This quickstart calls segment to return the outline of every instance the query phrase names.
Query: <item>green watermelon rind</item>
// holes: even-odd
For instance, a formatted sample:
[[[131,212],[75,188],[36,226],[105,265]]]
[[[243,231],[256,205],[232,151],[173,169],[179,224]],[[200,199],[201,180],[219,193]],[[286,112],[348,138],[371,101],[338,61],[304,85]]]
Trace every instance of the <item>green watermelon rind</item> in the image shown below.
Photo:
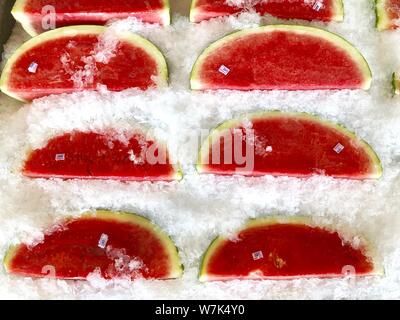
[[[391,28],[391,20],[386,11],[385,6],[388,0],[375,0],[376,23],[376,29],[377,27],[378,31],[382,31],[387,30]]]
[[[16,0],[11,12],[14,18],[21,24],[23,28],[29,35],[33,37],[39,35],[32,25],[29,14],[27,14],[24,10],[25,5],[28,0]],[[164,0],[164,8],[160,14],[160,15],[165,26],[170,25],[171,21],[170,12],[170,7],[169,0]]]
[[[304,225],[316,227],[315,223],[309,217],[301,216],[284,217],[282,216],[271,216],[267,217],[259,218],[249,220],[245,226],[239,232],[253,228],[270,225],[279,224],[287,224]],[[223,280],[219,277],[214,277],[207,273],[207,267],[214,254],[220,246],[222,246],[229,238],[222,236],[217,236],[210,244],[202,256],[198,276],[199,282],[234,280],[238,278],[234,277],[228,277]],[[379,256],[377,252],[365,238],[362,238],[362,242],[366,255],[372,262],[374,267],[372,271],[364,276],[383,276],[385,273],[383,266],[376,261],[379,261]],[[283,279],[284,280],[303,278],[324,277],[321,275],[311,275],[307,276],[278,277],[273,278],[279,280]],[[337,277],[337,275],[326,275],[326,277]],[[331,231],[329,227],[324,229]],[[259,278],[255,277],[254,280]],[[253,280],[250,277],[249,280]]]
[[[392,84],[393,94],[396,95],[400,95],[400,78],[397,73],[394,72],[392,75]]]
[[[220,39],[208,46],[200,55],[196,61],[191,71],[190,84],[192,90],[203,90],[205,89],[200,78],[200,73],[203,63],[208,57],[211,54],[221,47],[232,42],[237,39],[252,34],[279,31],[293,32],[317,37],[330,42],[336,46],[342,49],[349,54],[354,62],[359,68],[363,77],[364,81],[360,88],[364,90],[369,90],[372,82],[372,72],[364,56],[349,42],[342,37],[333,33],[315,27],[292,25],[269,25],[267,26],[257,27],[235,32]]]
[[[342,0],[333,0],[333,14],[331,18],[331,21],[339,22],[343,21],[344,17],[344,5]],[[198,0],[192,0],[191,4],[190,13],[190,19],[191,23],[196,21],[196,17],[199,11],[202,11],[197,8],[197,4]]]
[[[171,24],[171,12],[169,0],[163,0],[164,2],[164,8],[163,12],[161,16],[163,17],[162,22],[163,20],[163,26],[167,26]]]
[[[19,47],[8,60],[2,72],[0,80],[0,90],[4,93],[22,102],[28,102],[28,101],[18,96],[18,94],[11,91],[8,87],[8,78],[12,73],[12,69],[14,65],[18,60],[20,56],[24,54],[33,48],[42,44],[43,43],[59,38],[72,36],[89,34],[96,35],[100,35],[105,33],[107,29],[106,27],[93,25],[83,25],[81,26],[72,26],[60,28],[43,33],[29,40]],[[126,32],[118,34],[118,36],[121,41],[125,41],[143,49],[156,61],[158,68],[158,75],[166,82],[168,82],[168,67],[165,58],[159,49],[152,43],[148,40],[136,34]]]
[[[197,1],[199,0],[192,0],[191,3],[189,17],[190,22],[195,22],[195,17],[198,11],[199,11],[197,7]]]
[[[15,20],[19,22],[23,28],[29,35],[33,37],[38,35],[37,31],[36,31],[32,25],[29,15],[26,14],[24,10],[25,4],[27,0],[16,0],[14,5],[11,11],[11,13]]]
[[[330,21],[337,22],[342,22],[344,19],[345,14],[344,11],[344,5],[343,0],[332,0],[334,1],[333,6],[334,15],[332,16],[332,20]]]
[[[370,175],[366,178],[371,179],[378,179],[383,175],[383,170],[381,162],[378,156],[371,146],[365,141],[357,137],[356,134],[350,131],[343,126],[327,120],[324,120],[316,116],[306,113],[291,112],[271,111],[262,111],[255,113],[249,114],[236,119],[229,120],[221,124],[211,131],[210,135],[206,139],[201,146],[198,154],[198,158],[196,166],[196,169],[199,174],[208,173],[206,166],[202,164],[204,159],[208,158],[211,145],[224,132],[229,129],[232,129],[239,126],[243,121],[248,120],[264,119],[270,117],[292,117],[300,119],[301,118],[317,122],[326,128],[332,130],[337,130],[346,135],[350,139],[360,144],[365,152],[372,161],[373,166]]]
[[[145,229],[149,230],[154,236],[160,240],[171,260],[171,267],[167,279],[174,279],[182,277],[184,268],[179,255],[179,250],[175,245],[172,239],[159,227],[147,218],[136,214],[124,212],[114,212],[106,210],[98,210],[96,211],[83,214],[79,219],[88,219],[92,218],[110,221],[115,221],[121,223],[129,223],[139,225]],[[16,245],[9,248],[3,260],[3,264],[7,273],[13,273],[10,269],[10,265],[14,257],[18,252],[21,245]],[[76,218],[70,217],[65,222],[76,220]]]

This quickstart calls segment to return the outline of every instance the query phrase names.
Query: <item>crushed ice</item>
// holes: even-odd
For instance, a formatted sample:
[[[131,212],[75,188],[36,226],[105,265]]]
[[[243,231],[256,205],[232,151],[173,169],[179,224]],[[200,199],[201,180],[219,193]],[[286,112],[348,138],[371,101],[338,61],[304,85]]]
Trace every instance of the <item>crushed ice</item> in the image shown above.
[[[150,218],[171,236],[179,248],[185,268],[184,279],[169,281],[129,281],[123,280],[103,281],[95,271],[86,283],[10,277],[0,270],[0,296],[10,298],[66,298],[181,299],[185,298],[224,299],[264,299],[399,298],[400,277],[399,218],[400,196],[400,116],[399,99],[391,96],[391,72],[400,69],[400,31],[378,32],[374,29],[375,15],[369,0],[344,0],[346,14],[344,23],[325,24],[316,22],[284,21],[268,17],[261,19],[265,23],[298,23],[322,27],[343,36],[359,48],[370,64],[374,77],[372,91],[258,92],[189,92],[189,75],[195,59],[210,43],[236,30],[257,25],[262,21],[258,15],[246,13],[236,17],[228,17],[193,25],[184,17],[176,17],[173,26],[162,28],[145,26],[130,19],[115,23],[122,29],[133,30],[155,43],[166,56],[170,69],[170,86],[144,93],[133,90],[116,93],[81,93],[43,98],[26,107],[4,96],[0,97],[0,207],[0,249],[2,257],[10,244],[44,238],[42,231],[61,217],[81,214],[92,207],[135,212]],[[380,181],[347,181],[318,176],[306,179],[264,177],[258,178],[199,176],[194,169],[198,147],[193,141],[200,129],[210,130],[222,122],[251,112],[273,110],[313,113],[343,125],[371,144],[381,158],[384,166],[384,175]],[[353,282],[336,279],[300,279],[292,281],[240,281],[200,284],[196,279],[200,259],[210,242],[218,235],[233,233],[249,219],[268,215],[310,216],[316,224],[323,224],[340,230],[349,242],[356,234],[370,240],[385,268],[385,277],[358,278]],[[48,139],[63,132],[76,129],[100,131],[105,127],[128,129],[139,125],[154,129],[154,134],[164,138],[177,157],[186,175],[180,183],[122,183],[114,181],[93,181],[29,180],[17,173],[30,147],[40,147]],[[15,31],[6,48],[6,56],[29,38],[17,25]],[[134,269],[141,263],[130,257],[125,268]],[[261,142],[264,154],[271,142]]]

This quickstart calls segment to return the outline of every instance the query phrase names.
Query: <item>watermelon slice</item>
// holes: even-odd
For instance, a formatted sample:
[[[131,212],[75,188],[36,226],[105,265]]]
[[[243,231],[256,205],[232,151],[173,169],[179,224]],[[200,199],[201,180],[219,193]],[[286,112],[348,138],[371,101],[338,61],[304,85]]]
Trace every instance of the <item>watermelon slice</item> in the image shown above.
[[[170,12],[168,0],[130,0],[118,1],[96,0],[78,0],[70,1],[48,0],[17,0],[12,11],[14,18],[22,24],[27,33],[34,36],[50,29],[52,21],[55,25],[53,27],[59,27],[88,24],[103,25],[110,20],[115,19],[122,19],[134,17],[147,23],[153,23],[163,25],[170,25]],[[49,20],[53,17],[50,15],[54,15],[54,21]]]
[[[284,90],[341,89],[362,89],[367,90],[371,87],[372,76],[368,64],[358,50],[342,38],[336,35],[323,30],[311,27],[282,25],[270,25],[236,32],[221,39],[211,45],[200,55],[193,68],[191,76],[191,88],[195,90],[220,89],[252,90],[256,89],[267,90],[275,89]]]
[[[376,17],[377,15],[376,25],[379,31],[400,28],[400,0],[376,0]]]
[[[121,91],[128,88],[138,88],[144,90],[168,80],[168,71],[166,62],[162,54],[152,43],[137,35],[130,33],[122,33],[115,36],[105,35],[106,28],[99,26],[75,26],[57,29],[40,35],[28,41],[19,48],[8,61],[3,71],[0,82],[0,87],[3,92],[19,100],[26,101],[52,94],[68,93],[85,90],[95,90],[105,86],[111,91]]]
[[[234,5],[235,1],[223,0],[192,0],[192,5],[189,19],[193,22],[199,22],[213,18],[240,13],[248,9],[254,10],[261,15],[269,14],[282,19],[301,19],[310,21],[313,20],[318,20],[327,22],[332,21],[343,21],[344,12],[342,0],[280,0],[246,0],[241,3],[236,1],[239,5]]]
[[[398,73],[393,73],[393,81],[392,79],[393,90],[394,94],[395,94],[399,95],[400,93],[400,78]]]
[[[139,131],[119,137],[111,131],[100,133],[76,131],[58,136],[48,141],[47,145],[30,153],[23,168],[23,174],[28,177],[35,178],[57,178],[70,179],[74,178],[87,179],[103,179],[147,181],[169,181],[183,178],[179,167],[172,164],[166,147]]]
[[[219,237],[213,241],[204,255],[200,270],[199,277],[201,281],[218,281],[238,279],[258,280],[265,279],[288,279],[304,277],[319,277],[324,278],[343,277],[349,274],[358,276],[375,275],[380,275],[384,272],[373,263],[371,256],[367,254],[366,249],[361,247],[355,248],[350,244],[344,242],[338,233],[323,228],[312,226],[305,218],[291,218],[287,219],[267,218],[252,221],[232,239]]]
[[[328,122],[307,114],[297,113],[283,113],[278,111],[252,114],[246,117],[226,122],[214,129],[201,147],[197,167],[198,173],[208,173],[220,175],[229,175],[260,176],[264,175],[304,177],[319,174],[340,178],[359,179],[368,179],[379,178],[382,174],[382,168],[378,157],[369,145],[341,126]]]
[[[170,238],[158,227],[143,217],[127,213],[117,213],[105,211],[97,211],[96,213],[86,214],[77,219],[69,219],[63,222],[61,226],[53,227],[51,232],[45,234],[43,241],[33,246],[21,244],[11,248],[5,256],[4,264],[8,273],[24,276],[35,277],[53,277],[61,279],[85,279],[90,273],[99,271],[105,279],[120,278],[170,279],[181,277],[182,273],[182,267],[177,249]]]

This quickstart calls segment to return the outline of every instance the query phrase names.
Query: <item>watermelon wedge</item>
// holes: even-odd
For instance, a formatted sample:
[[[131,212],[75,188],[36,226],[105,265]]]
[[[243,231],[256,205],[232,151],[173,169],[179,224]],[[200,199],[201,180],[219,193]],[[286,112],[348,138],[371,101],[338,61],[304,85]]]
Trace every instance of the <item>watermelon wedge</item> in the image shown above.
[[[42,148],[34,150],[29,154],[23,168],[23,174],[29,178],[96,179],[107,179],[129,181],[162,181],[179,180],[183,177],[178,165],[173,165],[166,147],[139,131],[119,136],[111,131],[103,133],[75,131],[54,137]]]
[[[181,277],[183,271],[177,249],[171,239],[158,227],[145,218],[129,213],[118,213],[106,211],[98,211],[94,213],[86,214],[77,219],[68,219],[59,226],[53,227],[51,232],[45,234],[43,241],[33,246],[22,244],[10,248],[4,259],[4,264],[8,273],[24,276],[35,277],[52,277],[60,279],[85,279],[90,273],[100,271],[102,277],[107,279],[118,278],[172,279]]]
[[[70,93],[85,90],[95,90],[105,86],[111,91],[120,91],[130,88],[138,88],[144,90],[166,82],[168,78],[168,70],[166,62],[161,52],[149,41],[137,35],[130,33],[123,33],[116,35],[105,34],[107,28],[99,26],[75,26],[62,28],[47,32],[29,40],[24,44],[10,57],[1,75],[0,88],[3,92],[21,101],[28,101],[52,94]]]
[[[40,33],[50,30],[51,27],[62,27],[74,25],[83,25],[87,24],[102,25],[113,19],[123,19],[133,17],[148,23],[153,23],[163,25],[170,25],[170,9],[168,0],[130,0],[118,1],[96,0],[78,0],[70,1],[48,0],[17,0],[12,11],[14,18],[21,23],[23,27],[31,36],[35,36]]]
[[[359,179],[376,179],[382,176],[382,169],[379,158],[369,145],[341,126],[320,119],[311,115],[300,113],[285,113],[276,111],[252,114],[245,117],[225,122],[213,130],[200,149],[197,167],[198,173],[208,173],[220,175],[233,175],[256,176],[268,175],[281,176],[306,177],[313,175],[325,175],[338,178]]]
[[[398,73],[393,73],[393,77],[392,82],[393,90],[394,94],[399,95],[400,93],[400,78]]]
[[[400,27],[400,0],[375,0],[376,4],[376,15],[377,19],[376,22],[376,26],[379,31],[395,29]]]
[[[371,87],[372,76],[368,64],[359,51],[341,37],[323,30],[311,27],[282,25],[272,25],[239,31],[227,36],[211,44],[199,57],[192,70],[191,79],[191,86],[193,90],[223,89],[246,90],[271,90],[275,89],[282,90],[344,89],[362,89],[367,90]]]
[[[270,279],[274,280],[307,277],[319,277],[323,278],[344,277],[350,274],[354,276],[381,275],[383,272],[381,268],[375,265],[366,248],[361,247],[355,248],[350,244],[344,242],[338,233],[327,229],[311,226],[306,218],[267,218],[250,221],[246,227],[235,235],[235,240],[224,237],[219,237],[212,242],[203,257],[199,277],[201,281],[219,281],[239,279],[255,280]]]
[[[254,10],[261,15],[269,14],[278,18],[285,19],[301,19],[310,21],[313,20],[318,20],[327,22],[332,21],[343,21],[344,13],[342,0],[280,0],[245,0],[241,2],[237,1],[235,6],[235,1],[223,0],[192,0],[190,19],[193,22],[199,22],[213,18],[230,15],[237,14],[249,9]]]

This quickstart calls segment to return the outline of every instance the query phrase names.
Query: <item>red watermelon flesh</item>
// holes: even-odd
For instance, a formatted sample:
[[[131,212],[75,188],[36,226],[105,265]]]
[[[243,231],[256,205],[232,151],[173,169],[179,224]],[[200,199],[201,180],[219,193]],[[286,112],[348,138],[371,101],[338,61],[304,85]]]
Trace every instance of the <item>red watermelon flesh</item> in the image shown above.
[[[316,1],[296,0],[287,0],[249,1],[243,3],[246,5],[236,6],[231,4],[226,0],[193,0],[191,12],[191,22],[200,22],[204,20],[208,20],[212,18],[240,13],[247,9],[253,9],[261,15],[269,14],[282,19],[295,19],[329,21],[339,21],[343,20],[343,6],[341,0],[320,0]]]
[[[209,173],[221,175],[232,175],[259,176],[266,175],[304,177],[320,174],[340,178],[358,179],[379,178],[383,172],[379,159],[369,145],[341,127],[309,115],[274,112],[251,115],[245,118],[226,122],[212,132],[208,139],[202,146],[197,167],[200,173]]]
[[[282,223],[260,219],[250,223],[248,227],[238,233],[233,240],[222,237],[217,238],[209,247],[204,257],[199,277],[203,281],[211,281],[241,279],[279,279],[303,277],[340,277],[348,274],[361,275],[378,274],[379,272],[374,266],[371,258],[367,256],[364,248],[355,248],[343,241],[339,234],[319,227],[315,227],[299,222]]]
[[[9,251],[5,259],[5,265],[8,272],[19,275],[37,277],[53,277],[63,279],[85,279],[91,272],[100,271],[101,276],[107,279],[121,277],[134,279],[138,278],[153,279],[166,279],[180,277],[182,271],[177,250],[171,240],[159,229],[144,218],[130,214],[103,212],[99,211],[96,215],[88,215],[78,219],[69,220],[50,233],[46,234],[43,240],[38,244],[31,246],[23,244],[13,248]]]
[[[377,26],[379,30],[396,29],[400,27],[400,0],[376,0],[377,22]]]
[[[385,7],[391,20],[395,20],[400,19],[400,0],[386,0],[385,3]],[[399,21],[396,25],[395,21],[392,22],[394,22],[393,27],[399,27],[400,25]]]
[[[163,25],[169,25],[169,8],[168,1],[164,0],[128,0],[118,1],[96,0],[78,0],[70,1],[48,0],[18,0],[13,10],[13,14],[16,19],[21,22],[31,36],[48,30],[43,28],[43,19],[45,22],[50,11],[43,10],[49,6],[54,7],[55,13],[55,24],[56,28],[73,25],[96,24],[103,25],[110,20],[115,19],[122,19],[132,17],[139,19],[147,23],[153,23]]]
[[[3,71],[1,87],[4,92],[20,100],[28,101],[52,94],[69,93],[85,90],[95,90],[102,86],[106,86],[109,91],[120,91],[130,88],[138,88],[143,90],[157,86],[157,78],[167,80],[167,66],[161,53],[149,42],[140,37],[133,35],[123,39],[102,39],[101,34],[105,31],[104,27],[87,27],[69,27],[48,32],[30,40],[18,50],[10,59]]]
[[[206,49],[198,59],[192,71],[191,85],[193,89],[200,90],[217,89],[252,90],[258,89],[263,90],[304,90],[327,89],[363,89],[368,90],[371,84],[371,73],[368,65],[360,53],[346,41],[335,35],[315,28],[296,26],[268,26],[238,32],[221,39]]]
[[[155,181],[162,180],[168,181],[180,178],[180,173],[171,162],[166,148],[160,144],[140,133],[133,134],[124,141],[115,137],[110,133],[81,132],[77,131],[71,133],[67,133],[49,140],[45,147],[32,151],[25,163],[23,170],[25,176],[33,178],[60,178],[69,179],[73,178],[90,179],[143,180]]]

